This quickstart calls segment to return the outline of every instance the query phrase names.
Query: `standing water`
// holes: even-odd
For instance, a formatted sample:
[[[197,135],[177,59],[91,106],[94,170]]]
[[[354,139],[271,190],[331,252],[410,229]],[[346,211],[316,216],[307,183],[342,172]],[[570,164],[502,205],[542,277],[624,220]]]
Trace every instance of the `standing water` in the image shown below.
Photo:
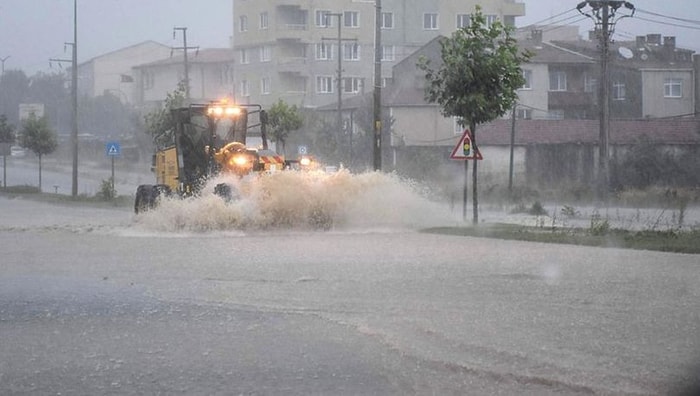
[[[415,228],[449,224],[454,222],[447,206],[431,201],[428,190],[415,183],[392,174],[374,172],[352,174],[344,169],[334,173],[316,172],[282,172],[254,175],[241,179],[229,176],[218,177],[209,181],[199,196],[185,199],[175,198],[164,198],[157,209],[138,216],[135,222],[148,229],[167,231],[251,230],[275,228],[314,229],[374,229]],[[221,182],[233,186],[233,199],[227,201],[214,194],[214,187]]]

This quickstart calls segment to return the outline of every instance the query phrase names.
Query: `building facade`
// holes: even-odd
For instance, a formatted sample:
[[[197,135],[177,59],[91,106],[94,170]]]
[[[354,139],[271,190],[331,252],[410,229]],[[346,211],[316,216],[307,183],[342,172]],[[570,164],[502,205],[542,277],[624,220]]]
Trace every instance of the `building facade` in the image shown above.
[[[215,49],[205,49],[189,53],[187,62],[188,68],[190,101],[194,103],[205,103],[209,101],[232,97],[234,86],[234,51],[228,48],[217,48]],[[184,54],[180,54],[153,62],[140,65],[133,67],[135,104],[145,109],[156,107],[163,103],[168,94],[177,89],[179,83],[185,81],[185,69]]]
[[[234,23],[233,46],[236,53],[235,91],[236,99],[241,102],[258,103],[268,106],[280,99],[304,107],[315,108],[349,97],[373,91],[375,45],[374,40],[376,10],[373,1],[333,0],[285,0],[281,1],[259,0],[233,0]],[[489,22],[500,20],[507,24],[514,25],[516,17],[525,15],[525,4],[511,0],[438,0],[429,2],[416,0],[383,0],[379,24],[382,30],[381,55],[383,86],[391,85],[391,68],[438,35],[446,35],[467,24],[477,4],[481,4],[483,12]]]
[[[94,97],[103,95],[107,93],[116,96],[124,103],[134,103],[134,77],[132,68],[139,65],[167,58],[171,55],[171,47],[152,41],[146,41],[141,43],[110,52],[91,59],[78,65],[79,94]]]

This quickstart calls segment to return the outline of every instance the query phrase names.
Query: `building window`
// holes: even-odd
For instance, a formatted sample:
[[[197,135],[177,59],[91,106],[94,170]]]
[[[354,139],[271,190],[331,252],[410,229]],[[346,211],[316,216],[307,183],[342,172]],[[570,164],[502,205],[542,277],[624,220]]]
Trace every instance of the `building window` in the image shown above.
[[[154,72],[153,72],[148,71],[143,74],[144,85],[144,89],[147,90],[154,88],[155,84],[155,76]]]
[[[347,44],[343,44],[343,59],[347,61],[360,61],[360,45],[356,43],[349,43]]]
[[[261,93],[262,95],[266,95],[270,94],[271,90],[271,79],[268,77],[266,77],[261,79]]]
[[[469,14],[459,14],[457,15],[456,24],[456,28],[459,29],[466,28],[470,26],[471,22],[471,15]]]
[[[316,10],[315,15],[315,23],[317,27],[322,27],[324,28],[333,26],[333,22],[331,16],[331,12],[328,10]]]
[[[321,94],[322,93],[334,93],[333,82],[333,77],[327,76],[316,76],[316,92]]]
[[[343,79],[343,91],[344,93],[353,94],[359,93],[361,88],[361,79],[356,77],[349,77]]]
[[[269,46],[263,46],[261,47],[260,48],[260,62],[269,62],[271,59],[271,47]]]
[[[664,98],[682,98],[682,80],[677,78],[667,78],[664,82]]]
[[[624,82],[614,81],[612,87],[612,99],[614,100],[621,101],[626,99],[626,89],[625,84]]]
[[[234,80],[234,66],[232,65],[223,65],[220,69],[220,85],[229,85],[233,84]]]
[[[532,109],[526,109],[520,108],[516,110],[516,115],[518,119],[531,120],[532,118]]]
[[[525,81],[521,89],[526,90],[531,90],[532,88],[532,81],[531,83],[532,77],[532,71],[527,69],[523,69],[522,72],[523,73],[523,77]]]
[[[394,16],[392,12],[382,12],[381,17],[381,28],[384,29],[393,29],[394,27]]]
[[[250,62],[249,55],[249,50],[247,49],[241,49],[239,52],[239,59],[241,64],[247,64]]]
[[[438,14],[436,13],[425,13],[423,16],[423,29],[426,30],[437,30],[438,28]]]
[[[248,31],[248,19],[246,15],[241,15],[239,18],[239,30],[240,32],[244,32]]]
[[[564,110],[560,109],[556,109],[552,110],[548,110],[548,118],[554,120],[563,120],[565,116],[565,114]]]
[[[263,12],[261,13],[260,14],[260,29],[268,29],[269,27],[269,16],[267,12]]]
[[[495,23],[498,19],[497,15],[487,15],[485,16],[486,22],[486,27],[489,28]]]
[[[381,60],[384,61],[394,61],[395,59],[395,47],[392,45],[383,45],[381,49]]]
[[[549,75],[550,79],[550,91],[567,91],[567,84],[566,73],[563,71],[551,71]]]
[[[598,82],[597,78],[587,73],[584,76],[584,92],[590,93],[595,92],[597,91],[598,83]]]
[[[359,18],[360,18],[359,12],[355,11],[345,11],[343,14],[344,23],[344,27],[353,28],[359,28],[360,24]]]
[[[248,81],[247,80],[243,80],[239,82],[239,88],[238,92],[240,97],[246,97],[250,96],[249,89]]]
[[[320,44],[316,44],[316,60],[332,60],[334,51],[333,50],[333,45],[328,43],[318,43]]]

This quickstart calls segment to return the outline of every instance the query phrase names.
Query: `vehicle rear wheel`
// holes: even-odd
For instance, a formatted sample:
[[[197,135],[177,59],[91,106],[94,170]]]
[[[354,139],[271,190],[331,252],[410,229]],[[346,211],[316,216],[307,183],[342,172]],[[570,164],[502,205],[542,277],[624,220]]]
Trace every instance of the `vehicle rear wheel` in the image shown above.
[[[158,194],[157,190],[155,189],[153,185],[139,185],[136,191],[135,199],[134,210],[136,214],[142,213],[155,207],[156,198]]]

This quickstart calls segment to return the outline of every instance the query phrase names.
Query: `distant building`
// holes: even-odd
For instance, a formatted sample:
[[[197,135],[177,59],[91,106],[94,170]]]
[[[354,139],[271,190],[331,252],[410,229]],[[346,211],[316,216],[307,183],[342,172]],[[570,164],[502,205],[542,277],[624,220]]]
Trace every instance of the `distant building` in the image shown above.
[[[226,48],[218,48],[214,49],[205,49],[188,53],[188,70],[191,102],[202,103],[232,96],[234,87],[234,50]],[[135,103],[146,108],[162,104],[168,94],[177,89],[178,83],[185,80],[184,53],[152,62],[139,65],[134,67],[134,83]]]
[[[78,84],[79,94],[91,97],[101,96],[106,93],[114,95],[124,103],[134,103],[135,92],[134,87],[135,78],[132,68],[139,65],[170,57],[171,47],[152,41],[146,41],[141,43],[100,55],[78,65]]]
[[[235,94],[239,101],[258,103],[268,106],[280,99],[299,106],[314,108],[338,101],[338,56],[342,58],[341,98],[352,97],[373,90],[375,9],[373,1],[333,0],[318,2],[307,0],[261,1],[233,0],[234,25],[233,47],[236,52]],[[380,24],[382,31],[382,86],[391,85],[391,68],[436,36],[447,35],[468,23],[476,5],[480,4],[489,24],[497,19],[514,26],[516,17],[525,15],[525,4],[512,0],[436,0],[431,2],[414,0],[383,0]],[[341,46],[338,46],[338,21],[340,25]]]

